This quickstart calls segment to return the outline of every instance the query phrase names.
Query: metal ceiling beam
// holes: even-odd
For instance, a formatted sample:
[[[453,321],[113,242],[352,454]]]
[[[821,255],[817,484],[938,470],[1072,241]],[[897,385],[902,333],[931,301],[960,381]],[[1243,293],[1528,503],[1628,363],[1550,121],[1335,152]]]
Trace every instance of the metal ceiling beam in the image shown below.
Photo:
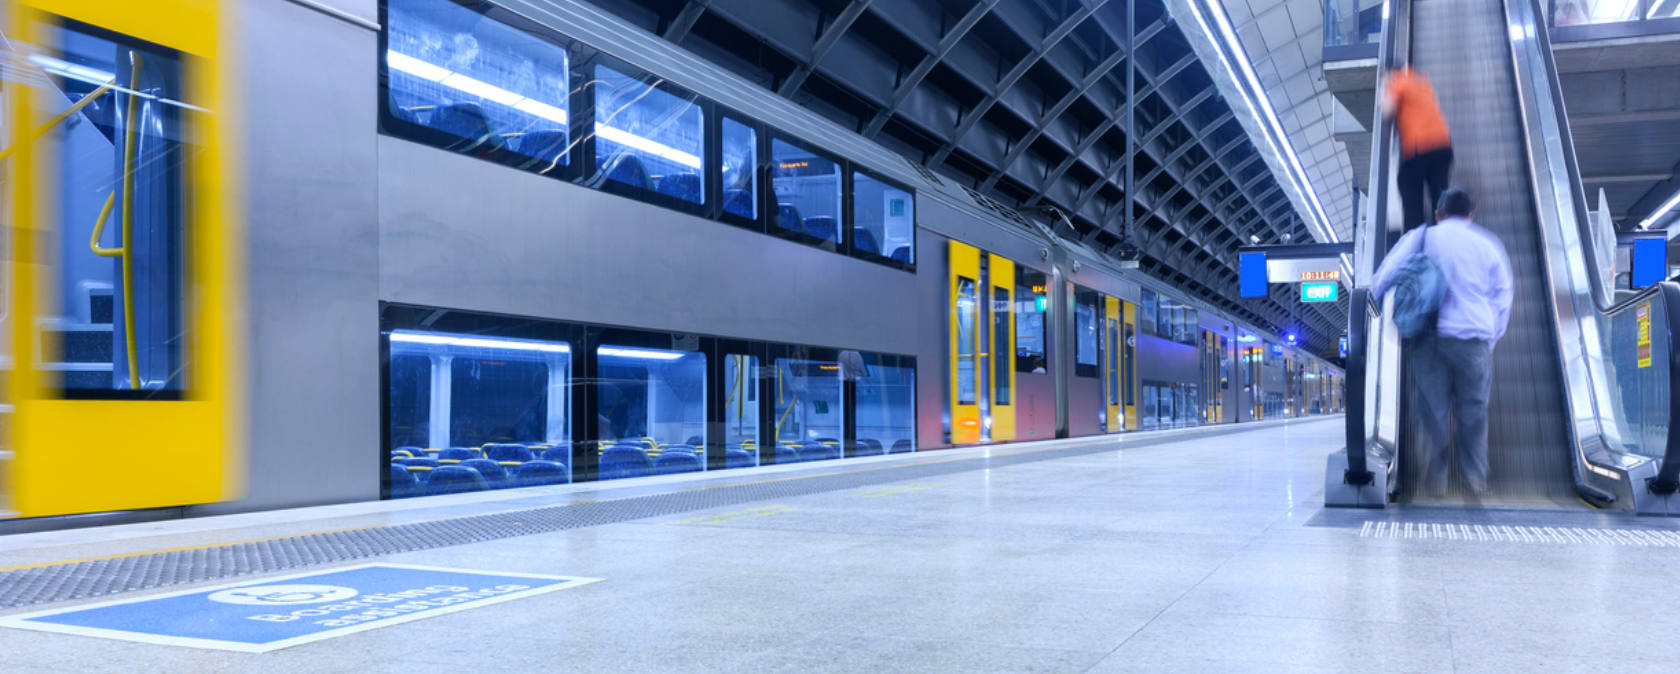
[[[991,190],[999,179],[1009,171],[1014,164],[1037,139],[1044,134],[1046,128],[1056,120],[1075,102],[1086,95],[1091,88],[1127,57],[1126,53],[1117,49],[1114,53],[1094,68],[1075,88],[1071,90],[1041,116],[1028,134],[1016,142],[1006,154],[997,170],[981,184],[979,191],[985,192]]]
[[[896,85],[888,105],[878,110],[861,132],[864,137],[873,139],[938,63],[942,62],[970,31],[998,4],[1001,0],[981,0],[950,28],[940,40],[934,52],[925,56],[917,66]]]
[[[824,28],[813,47],[809,63],[799,65],[780,86],[777,91],[779,95],[790,98],[796,93],[822,60],[869,5],[873,0],[852,0],[828,26]]]
[[[679,44],[683,41],[707,9],[711,0],[689,0],[678,14],[665,29],[662,34],[664,40]]]

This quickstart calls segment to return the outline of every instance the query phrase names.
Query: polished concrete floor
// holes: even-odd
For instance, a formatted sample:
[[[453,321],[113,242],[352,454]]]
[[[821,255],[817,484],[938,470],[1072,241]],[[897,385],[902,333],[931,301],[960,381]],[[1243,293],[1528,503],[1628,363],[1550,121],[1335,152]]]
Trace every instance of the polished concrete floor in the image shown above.
[[[1322,513],[1323,458],[1340,441],[1340,421],[1319,419],[1219,436],[995,468],[392,556],[375,560],[483,570],[599,577],[592,585],[258,654],[244,654],[0,628],[0,671],[281,671],[285,672],[558,671],[1036,671],[1079,672],[1186,671],[1673,671],[1680,659],[1672,645],[1680,596],[1680,549],[1642,545],[1481,541],[1369,536],[1362,520],[1404,521],[1408,512]],[[162,543],[174,534],[196,542],[208,533],[172,533],[154,526],[145,537],[65,532],[9,541],[0,554],[25,560],[31,539],[42,549],[88,552],[99,544],[77,536]],[[1520,513],[1528,524],[1580,525],[1580,513]],[[1451,522],[1454,511],[1413,509],[1418,517]],[[682,481],[661,481],[648,489],[683,489]],[[484,508],[482,499],[461,501],[464,510]],[[930,461],[938,452],[896,460]],[[331,511],[348,520],[369,514]],[[406,508],[439,509],[416,501]]]

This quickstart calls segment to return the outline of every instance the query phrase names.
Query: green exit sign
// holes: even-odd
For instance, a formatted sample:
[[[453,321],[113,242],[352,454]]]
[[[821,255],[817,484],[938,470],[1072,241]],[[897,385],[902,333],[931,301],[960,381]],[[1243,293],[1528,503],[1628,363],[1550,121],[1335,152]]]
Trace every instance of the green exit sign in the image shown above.
[[[1336,301],[1338,297],[1338,283],[1301,283],[1301,302],[1319,302]]]

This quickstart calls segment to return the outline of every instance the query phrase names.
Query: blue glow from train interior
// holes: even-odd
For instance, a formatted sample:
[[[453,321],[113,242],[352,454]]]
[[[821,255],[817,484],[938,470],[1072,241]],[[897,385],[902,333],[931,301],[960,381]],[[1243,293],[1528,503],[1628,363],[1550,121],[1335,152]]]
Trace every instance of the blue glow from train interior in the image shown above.
[[[475,337],[423,332],[393,331],[390,336],[390,340],[395,343],[402,343],[451,346],[467,348],[479,348],[557,353],[569,353],[570,349],[567,344],[515,339]]]
[[[597,354],[601,356],[650,360],[667,361],[679,359],[685,356],[688,352],[678,352],[603,346],[597,349]]]
[[[486,100],[565,125],[569,118],[565,110],[393,50],[387,50],[387,64],[393,69]],[[695,169],[702,169],[702,159],[695,155],[635,134],[596,122],[595,131],[601,138],[646,152]]]

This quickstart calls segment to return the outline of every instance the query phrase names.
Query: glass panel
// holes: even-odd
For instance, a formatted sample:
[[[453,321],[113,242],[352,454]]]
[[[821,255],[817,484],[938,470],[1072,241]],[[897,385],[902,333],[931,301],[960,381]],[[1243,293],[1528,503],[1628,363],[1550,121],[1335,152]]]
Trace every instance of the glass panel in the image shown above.
[[[1098,344],[1098,328],[1097,311],[1094,303],[1088,302],[1081,298],[1076,305],[1076,364],[1081,365],[1087,365],[1095,368],[1099,363]],[[1093,368],[1092,375],[1096,374]]]
[[[596,348],[598,366],[596,437],[600,439],[598,472],[600,480],[706,470],[706,356],[702,353],[623,346],[605,345]]]
[[[194,152],[184,142],[191,115],[177,101],[186,100],[179,56],[173,51],[103,33],[97,36],[67,28],[49,28],[51,49],[30,58],[50,75],[42,89],[48,109],[37,111],[42,119],[64,112],[71,104],[86,104],[39,141],[56,166],[57,194],[47,198],[61,207],[42,211],[57,219],[52,257],[58,261],[55,298],[43,303],[36,321],[42,333],[43,366],[68,397],[175,397],[185,388],[185,296],[183,292],[187,249],[185,214],[190,205],[183,178],[183,161]]]
[[[568,119],[568,55],[565,48],[447,0],[390,0],[388,7],[388,37],[386,91],[390,113],[397,119],[427,127],[452,139],[451,149],[464,152],[505,151],[531,159],[529,167],[546,172],[566,165],[569,160]]]
[[[757,375],[759,364],[757,356],[743,355],[726,355],[725,360],[725,424],[725,468],[732,468],[759,465],[759,407]]]
[[[722,121],[722,173],[723,207],[726,212],[756,221],[759,206],[758,189],[757,133],[754,128],[725,116]]]
[[[1160,334],[1156,325],[1158,302],[1157,295],[1150,290],[1142,290],[1141,295],[1140,311],[1138,321],[1143,332],[1147,334]]]
[[[594,124],[597,169],[605,180],[644,190],[650,190],[669,197],[694,204],[703,203],[705,191],[701,157],[704,153],[704,112],[691,95],[677,95],[606,66],[597,66],[594,86],[596,119]]]
[[[1120,344],[1118,322],[1111,319],[1107,321],[1108,367],[1109,390],[1107,400],[1111,404],[1117,404],[1120,400]]]
[[[1665,18],[1680,17],[1680,0],[1650,0],[1647,18],[1653,19],[1660,18]]]
[[[895,364],[897,359],[865,354],[867,371],[856,383],[857,418],[856,425],[858,454],[868,454],[914,452],[915,446],[914,368]]]
[[[773,215],[773,225],[785,230],[806,233],[832,245],[840,242],[841,169],[839,164],[798,146],[779,139],[772,139],[773,187],[778,209]]]
[[[1142,388],[1143,398],[1140,418],[1142,430],[1152,430],[1158,427],[1157,411],[1158,403],[1157,387],[1145,384]]]
[[[958,403],[967,405],[976,403],[977,374],[976,369],[976,343],[977,301],[975,280],[958,277],[958,294],[955,310],[957,314],[957,390]]]
[[[993,324],[992,347],[993,359],[992,378],[993,390],[992,405],[1012,405],[1010,383],[1010,365],[1007,351],[1010,347],[1009,328],[1011,309],[1008,289],[994,287],[992,308]]]
[[[888,256],[905,263],[914,263],[915,211],[914,195],[881,182],[863,173],[853,171],[853,205],[854,211],[853,250]]]
[[[1017,266],[1016,295],[1016,367],[1019,372],[1047,373],[1047,362],[1045,354],[1045,312],[1049,307],[1045,297],[1046,283],[1044,275],[1034,271],[1024,271],[1023,267]]]
[[[1173,339],[1173,305],[1170,299],[1163,297],[1159,299],[1159,306],[1156,316],[1156,327],[1155,334],[1166,339]]]
[[[794,359],[777,359],[775,430],[777,463],[841,458],[844,421],[843,380],[840,364],[833,361]]]
[[[1325,24],[1324,45],[1331,46],[1371,43],[1375,45],[1380,39],[1383,18],[1382,11],[1385,0],[1325,0],[1324,18]]]
[[[1125,339],[1122,351],[1124,365],[1123,370],[1123,387],[1124,403],[1128,405],[1135,405],[1133,389],[1130,385],[1134,380],[1135,356],[1135,329],[1133,325],[1127,323],[1124,327],[1124,335]]]
[[[1554,26],[1564,26],[1633,21],[1640,19],[1640,0],[1555,0]],[[1654,5],[1663,5],[1660,0]],[[1653,12],[1658,10],[1654,7]]]
[[[571,354],[568,343],[400,330],[390,333],[389,402],[392,498],[569,482],[571,478],[570,417]]]

